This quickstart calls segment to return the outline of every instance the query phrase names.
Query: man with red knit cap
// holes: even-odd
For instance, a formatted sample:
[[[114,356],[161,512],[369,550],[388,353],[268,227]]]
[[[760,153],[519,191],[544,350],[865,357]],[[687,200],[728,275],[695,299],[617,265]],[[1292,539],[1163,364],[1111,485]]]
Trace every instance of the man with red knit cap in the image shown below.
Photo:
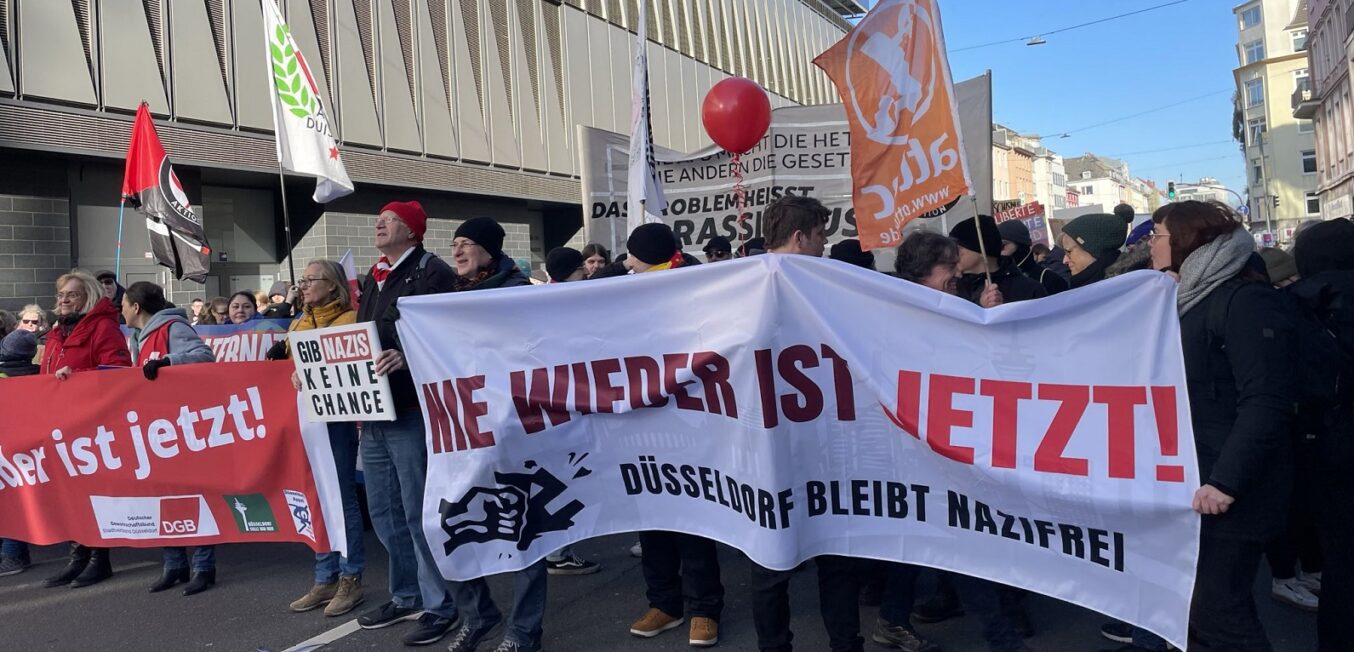
[[[422,242],[429,218],[418,201],[387,203],[375,223],[375,246],[382,254],[376,265],[372,267],[362,288],[358,322],[375,322],[382,350],[375,366],[375,373],[388,376],[397,415],[395,422],[367,421],[359,444],[369,508],[375,531],[388,552],[390,601],[359,616],[360,627],[373,630],[417,618],[417,627],[403,638],[405,645],[431,645],[458,624],[457,611],[448,588],[437,567],[426,541],[421,522],[427,460],[425,427],[416,392],[396,331],[396,301],[402,297],[451,292],[456,276],[448,263],[424,249]]]

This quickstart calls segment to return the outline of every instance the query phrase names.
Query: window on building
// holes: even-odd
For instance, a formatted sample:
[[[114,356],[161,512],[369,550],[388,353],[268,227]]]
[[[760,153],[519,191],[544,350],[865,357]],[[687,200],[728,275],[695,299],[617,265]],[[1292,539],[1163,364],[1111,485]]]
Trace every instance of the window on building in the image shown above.
[[[1310,75],[1310,72],[1308,68],[1302,68],[1294,71],[1294,77],[1295,83],[1300,83],[1304,80],[1309,79]]]
[[[1251,159],[1252,173],[1252,178],[1257,180],[1263,178],[1263,170],[1260,159],[1256,158]]]
[[[1312,120],[1306,119],[1298,119],[1298,133],[1312,133],[1314,130],[1314,124]]]
[[[1261,106],[1264,102],[1264,96],[1263,79],[1258,78],[1248,80],[1244,83],[1247,106],[1250,107]]]
[[[1291,33],[1294,52],[1302,52],[1306,47],[1308,31],[1309,30],[1304,29],[1300,30],[1296,30]]]
[[[1256,118],[1248,121],[1247,125],[1248,141],[1248,145],[1253,146],[1257,145],[1262,134],[1266,132],[1266,118]]]
[[[1082,187],[1081,192],[1082,194],[1087,195],[1093,194],[1094,188],[1090,185]]]
[[[1311,174],[1317,171],[1316,151],[1312,150],[1306,150],[1301,152],[1302,168],[1304,174]]]
[[[1264,59],[1264,43],[1262,39],[1258,39],[1245,44],[1243,48],[1244,52],[1243,64],[1251,64],[1260,61]]]
[[[1262,16],[1260,4],[1256,4],[1246,8],[1240,12],[1241,29],[1247,29],[1260,25]]]
[[[1081,178],[1084,179],[1090,179],[1092,174],[1090,171],[1083,171],[1081,174]]]
[[[1305,194],[1306,204],[1306,211],[1307,215],[1319,215],[1321,206],[1320,203],[1320,198],[1318,194],[1313,192],[1309,192]]]

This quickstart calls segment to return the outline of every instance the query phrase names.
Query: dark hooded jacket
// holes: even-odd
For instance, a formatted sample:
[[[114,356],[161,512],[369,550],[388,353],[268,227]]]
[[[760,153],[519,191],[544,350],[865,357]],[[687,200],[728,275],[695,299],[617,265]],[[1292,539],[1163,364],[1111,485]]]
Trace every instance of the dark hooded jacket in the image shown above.
[[[1026,275],[1010,258],[1001,256],[998,268],[991,276],[1002,295],[1003,303],[1010,303],[1047,297],[1047,292],[1039,282]],[[965,274],[959,279],[957,295],[978,304],[985,286],[986,277],[982,274]]]
[[[1016,249],[1011,258],[1025,275],[1039,282],[1043,287],[1047,295],[1050,296],[1069,289],[1069,282],[1057,273],[1038,263],[1034,258],[1030,246],[1015,243]]]

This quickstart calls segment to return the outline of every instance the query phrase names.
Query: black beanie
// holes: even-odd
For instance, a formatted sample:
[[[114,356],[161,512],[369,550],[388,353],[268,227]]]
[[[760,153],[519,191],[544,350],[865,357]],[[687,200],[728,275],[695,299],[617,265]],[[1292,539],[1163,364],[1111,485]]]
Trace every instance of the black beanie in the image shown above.
[[[962,247],[977,253],[984,253],[979,243],[979,229],[977,221],[981,221],[982,246],[985,246],[986,255],[993,257],[1000,256],[1002,245],[1002,238],[993,216],[981,215],[976,218],[971,218],[963,221],[953,227],[948,235]]]
[[[670,261],[678,251],[676,238],[672,229],[664,223],[647,223],[638,227],[631,232],[627,241],[627,249],[629,254],[634,256],[639,260],[650,265],[658,265]]]
[[[1344,217],[1317,223],[1302,230],[1295,243],[1293,253],[1299,274],[1303,277],[1309,277],[1325,271],[1340,270],[1354,270],[1354,223]]]
[[[1024,222],[1018,219],[1010,219],[998,225],[998,230],[1003,240],[1009,241],[1017,245],[1028,247],[1032,244],[1030,233]]]
[[[552,250],[546,255],[545,268],[548,276],[555,282],[563,282],[576,271],[583,267],[584,260],[580,251],[567,247],[559,247]]]
[[[1117,216],[1127,224],[1131,225],[1135,219],[1135,212],[1132,206],[1126,203],[1119,203],[1113,210],[1113,214]]]
[[[875,271],[875,258],[873,252],[863,251],[858,239],[847,239],[833,245],[830,250],[830,258]]]
[[[462,223],[455,231],[454,238],[467,238],[484,249],[492,258],[497,259],[502,256],[502,249],[505,233],[502,227],[492,218],[481,216],[472,218]]]

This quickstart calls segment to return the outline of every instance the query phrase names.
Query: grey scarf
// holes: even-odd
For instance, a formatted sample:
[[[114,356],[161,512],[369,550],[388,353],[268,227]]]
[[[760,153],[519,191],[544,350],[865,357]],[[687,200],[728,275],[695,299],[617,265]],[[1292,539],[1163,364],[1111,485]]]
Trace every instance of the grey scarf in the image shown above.
[[[1179,270],[1180,280],[1177,300],[1179,313],[1182,317],[1218,287],[1239,274],[1255,248],[1254,241],[1245,230],[1239,227],[1231,233],[1222,236],[1190,253]]]

